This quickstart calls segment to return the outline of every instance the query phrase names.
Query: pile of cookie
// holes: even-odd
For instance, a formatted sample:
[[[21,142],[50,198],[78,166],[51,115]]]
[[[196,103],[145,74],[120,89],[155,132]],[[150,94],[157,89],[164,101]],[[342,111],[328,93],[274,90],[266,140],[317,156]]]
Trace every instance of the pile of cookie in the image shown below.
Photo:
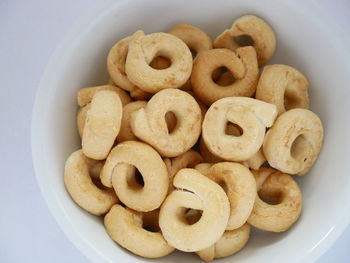
[[[226,30],[213,41],[207,34],[197,27],[183,24],[174,27],[167,33],[154,33],[146,35],[143,31],[139,31],[119,41],[111,48],[106,62],[111,81],[107,85],[83,88],[78,92],[77,100],[80,107],[77,117],[77,125],[83,147],[69,156],[65,166],[64,180],[68,193],[79,206],[92,214],[104,217],[104,224],[108,234],[116,243],[135,254],[143,257],[154,258],[165,256],[177,249],[181,251],[197,253],[201,259],[207,261],[231,255],[242,249],[249,239],[251,226],[267,231],[280,232],[288,230],[300,216],[302,208],[302,192],[291,175],[305,175],[313,165],[319,154],[323,139],[323,126],[318,116],[309,110],[308,80],[301,72],[290,66],[279,64],[265,66],[274,54],[276,47],[275,33],[267,22],[257,16],[245,15],[235,20],[231,28]]]

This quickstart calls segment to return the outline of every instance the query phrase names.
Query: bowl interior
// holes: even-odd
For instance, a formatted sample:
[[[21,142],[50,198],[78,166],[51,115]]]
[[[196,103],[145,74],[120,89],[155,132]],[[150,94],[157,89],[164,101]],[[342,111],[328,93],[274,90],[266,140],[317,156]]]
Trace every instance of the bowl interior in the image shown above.
[[[83,23],[58,50],[47,70],[40,87],[33,116],[33,158],[38,180],[48,205],[64,231],[83,252],[96,262],[143,262],[149,260],[134,256],[114,243],[105,232],[101,219],[84,212],[70,198],[63,185],[63,174],[64,164],[69,154],[80,147],[75,121],[77,112],[76,93],[80,88],[96,85],[101,85],[107,82],[106,57],[111,46],[120,39],[141,28],[147,33],[161,31],[165,32],[178,23],[185,23],[197,26],[206,31],[213,39],[225,29],[230,27],[235,18],[247,13],[259,15],[271,24],[277,36],[277,50],[270,64],[277,63],[290,65],[300,70],[309,78],[311,85],[310,91],[311,109],[319,115],[323,121],[325,129],[325,137],[324,146],[318,161],[309,174],[297,179],[301,186],[304,200],[302,217],[287,233],[277,234],[254,230],[246,248],[234,256],[221,261],[253,262],[260,260],[267,262],[301,262],[315,258],[322,253],[343,229],[349,218],[349,179],[347,175],[346,158],[349,151],[349,125],[347,121],[349,112],[348,99],[350,94],[347,86],[350,82],[349,63],[346,58],[344,46],[321,21],[317,10],[307,6],[295,6],[291,3],[271,0],[267,1],[185,0],[170,1],[152,0],[145,1],[135,0],[113,2],[89,19],[89,23]],[[183,260],[190,262],[200,261],[196,255],[177,252],[162,259],[162,263]]]

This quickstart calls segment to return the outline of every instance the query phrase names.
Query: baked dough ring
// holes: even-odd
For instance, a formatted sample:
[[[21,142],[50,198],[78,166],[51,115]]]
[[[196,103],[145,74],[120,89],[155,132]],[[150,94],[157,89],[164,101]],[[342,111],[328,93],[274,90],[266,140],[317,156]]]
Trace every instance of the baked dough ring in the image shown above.
[[[242,165],[237,163],[221,162],[213,165],[205,175],[212,180],[219,184],[224,188],[229,200],[230,204],[230,215],[226,229],[227,230],[231,230],[236,229],[242,226],[247,220],[253,208],[254,203],[256,196],[256,183],[253,174],[249,170],[249,169]]]
[[[309,83],[306,77],[296,69],[286,65],[275,64],[266,66],[264,68],[258,83],[256,91],[256,98],[263,101],[277,105],[278,115],[290,109],[297,108],[309,108],[309,102],[308,93]]]
[[[95,93],[92,99],[90,109],[87,111],[86,116],[82,139],[82,150],[87,157],[98,160],[102,160],[106,158],[115,141],[120,129],[122,114],[122,106],[120,98],[114,91],[107,90],[103,90]]]
[[[292,109],[280,115],[277,119],[273,127],[267,133],[264,141],[263,150],[267,160],[271,166],[285,173],[291,174],[302,175],[306,174],[313,165],[319,155],[323,141],[323,128],[322,123],[318,116],[309,110],[303,109]]]
[[[272,126],[277,114],[276,106],[274,105],[250,98],[242,97],[227,97],[219,100],[213,103],[207,112],[202,125],[202,135],[205,143],[210,152],[225,160],[238,162],[247,160],[253,156],[260,148],[264,140],[266,127]],[[243,131],[242,135],[238,137],[225,134],[225,130],[227,122],[235,123],[241,127]]]
[[[170,34],[164,33],[156,33],[145,35],[143,31],[138,31],[134,33],[133,38],[129,45],[129,49],[125,65],[125,70],[130,81],[143,90],[151,93],[155,93],[163,89],[172,88],[179,88],[189,79],[192,69],[192,56],[190,51],[186,44],[178,38]],[[163,56],[171,60],[172,64],[168,68],[161,70],[154,69],[149,65],[153,59],[158,56]]]
[[[115,86],[111,85],[100,85],[102,86],[98,86],[83,88],[78,91],[77,97],[77,101],[78,105],[82,107],[90,103],[93,97],[96,93],[96,92],[104,90],[109,90],[113,91],[117,93],[120,99],[123,106],[124,106],[132,101],[128,93],[121,89]]]
[[[253,210],[248,220],[248,223],[255,227],[268,231],[277,232],[282,232],[288,230],[296,221],[299,217],[302,209],[302,194],[299,187],[292,177],[288,175],[271,168],[262,168],[257,171],[252,171],[256,178],[259,195],[264,199],[278,203],[275,205],[271,205],[265,202],[257,195]]]
[[[148,102],[144,101],[135,101],[128,104],[123,107],[123,114],[121,122],[121,126],[120,131],[117,137],[117,142],[119,143],[130,140],[130,141],[134,141],[138,140],[136,136],[133,133],[131,127],[131,117],[134,112],[146,106]]]
[[[134,84],[129,81],[126,73],[125,72],[125,62],[128,52],[129,44],[132,38],[133,37],[129,36],[122,39],[115,44],[111,49],[107,57],[107,69],[109,73],[110,77],[115,84],[125,90],[130,92],[138,88]]]
[[[185,24],[180,24],[170,29],[169,33],[177,37],[183,41],[189,48],[191,50],[197,54],[200,52],[211,49],[213,48],[211,39],[205,32],[198,28],[197,27]]]
[[[256,53],[253,47],[244,47],[237,49],[236,53],[226,49],[214,49],[202,52],[198,55],[194,61],[191,79],[192,88],[197,97],[207,105],[210,105],[217,100],[225,97],[240,96],[250,97],[254,94],[258,80],[259,74]],[[232,84],[225,86],[221,86],[213,81],[212,75],[213,71],[219,67],[224,67],[228,68],[236,80]]]
[[[82,138],[83,130],[85,125],[86,115],[91,106],[90,102],[97,91],[106,90],[108,90],[115,91],[118,95],[121,101],[123,107],[127,104],[132,102],[132,100],[128,94],[123,90],[119,88],[112,85],[101,85],[103,86],[90,87],[81,89],[78,91],[77,100],[79,106],[81,106],[78,111],[77,118],[77,125],[80,138]],[[122,128],[121,131],[119,132],[122,132]]]
[[[132,116],[132,120],[131,124],[132,130],[137,137],[151,145],[164,157],[175,157],[189,150],[197,141],[201,131],[201,126],[202,118],[201,111],[195,99],[190,95],[183,91],[175,89],[167,89],[161,91],[154,95],[148,103],[146,107],[135,112]],[[165,119],[165,114],[170,111],[173,112],[177,119],[177,124],[173,132],[169,133]]]
[[[117,42],[111,49],[108,55],[107,60],[107,69],[109,73],[111,79],[113,83],[114,83],[119,87],[125,90],[130,92],[130,96],[138,100],[146,100],[150,98],[152,94],[146,92],[141,90],[131,82],[129,80],[125,71],[125,63],[127,56],[128,52],[129,44],[132,39],[132,36],[129,36]]]
[[[142,226],[143,222],[143,214],[121,206],[122,205],[114,205],[104,219],[104,224],[107,232],[111,238],[121,246],[135,254],[147,258],[157,258],[165,256],[175,250],[165,240],[160,232],[153,232],[145,230]]]
[[[253,45],[256,51],[259,63],[259,67],[261,67],[267,63],[273,55],[275,51],[276,47],[276,38],[274,33],[271,27],[262,19],[256,16],[252,15],[244,15],[239,18],[235,21],[230,29],[226,30],[215,39],[214,44],[214,48],[227,48],[233,50],[235,50],[240,47],[240,44],[236,42],[236,38],[240,36],[250,36],[254,43]]]
[[[141,108],[143,108],[147,105],[147,101],[135,101],[130,103],[123,107],[123,114],[121,122],[121,126],[120,131],[117,137],[117,142],[121,142],[130,140],[137,141],[138,139],[133,133],[131,127],[131,117],[133,113]],[[168,112],[165,116],[166,121],[167,125],[169,131],[172,131],[176,126],[176,119],[175,115],[171,112]],[[85,110],[83,111],[79,111],[79,115],[83,115]],[[81,125],[78,120],[78,129],[80,124]]]
[[[134,141],[126,141],[115,146],[109,155],[101,172],[101,181],[105,186],[109,187],[113,186],[120,200],[127,206],[135,210],[145,212],[157,209],[163,201],[168,191],[169,181],[167,169],[163,161],[157,152],[153,148],[146,144]],[[142,176],[144,183],[143,187],[136,183],[135,178],[135,167],[138,169]]]
[[[179,189],[173,191],[166,199],[162,205],[160,210],[159,223],[161,229],[164,237],[170,245],[182,251],[189,252],[194,252],[206,248],[215,242],[221,237],[225,230],[230,211],[228,198],[221,187],[194,169],[185,168],[179,171],[176,175],[173,182],[175,187]],[[189,208],[203,211],[201,218],[195,224],[189,225],[185,220],[185,216],[186,208]]]
[[[164,160],[165,163],[167,167],[169,175],[169,192],[173,190],[174,189],[172,184],[175,174],[180,170],[184,168],[192,168],[196,165],[202,162],[203,160],[200,154],[192,149],[191,149],[186,152],[174,158],[170,159],[168,158]]]
[[[211,261],[216,258],[221,258],[230,256],[236,253],[242,249],[247,243],[249,239],[250,235],[250,224],[245,224],[237,229],[233,230],[229,230],[225,231],[222,237],[212,245],[205,249],[196,252],[202,260],[207,261]]]
[[[68,192],[72,198],[79,206],[92,214],[96,215],[100,215],[106,213],[113,205],[119,201],[114,192],[113,189],[108,189],[104,190],[100,189],[94,184],[90,175],[89,169],[91,168],[92,160],[86,157],[80,149],[70,155],[66,162],[65,166],[64,175],[64,180],[65,186]]]

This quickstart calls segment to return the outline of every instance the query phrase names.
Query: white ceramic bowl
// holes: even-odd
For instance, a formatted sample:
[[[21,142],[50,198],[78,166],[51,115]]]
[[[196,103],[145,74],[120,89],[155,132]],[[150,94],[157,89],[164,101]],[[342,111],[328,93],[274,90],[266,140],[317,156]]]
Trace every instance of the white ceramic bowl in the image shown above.
[[[246,248],[234,256],[220,262],[252,262],[312,262],[332,244],[348,223],[350,218],[350,179],[349,175],[350,131],[349,127],[350,65],[349,46],[318,8],[308,4],[298,5],[285,1],[275,1],[243,0],[239,1],[215,0],[178,0],[174,1],[154,0],[131,0],[129,1],[112,1],[105,6],[98,8],[76,26],[54,54],[40,85],[33,114],[32,133],[33,159],[38,182],[49,207],[62,229],[75,245],[94,262],[144,262],[149,260],[134,256],[114,243],[105,232],[101,219],[86,213],[73,202],[65,190],[63,182],[64,163],[69,154],[80,147],[75,122],[77,109],[76,102],[76,93],[79,88],[94,85],[103,84],[107,82],[106,56],[112,45],[118,40],[141,28],[147,32],[166,31],[171,27],[180,23],[192,24],[205,30],[213,38],[230,26],[235,18],[247,13],[256,14],[267,20],[275,30],[277,37],[277,51],[270,63],[284,63],[295,67],[305,73],[311,83],[310,93],[311,109],[319,115],[323,121],[325,129],[325,143],[318,161],[309,174],[298,179],[304,196],[304,204],[302,216],[293,228],[282,234],[267,233],[254,231]],[[177,252],[157,262],[189,262],[200,261],[196,255]]]

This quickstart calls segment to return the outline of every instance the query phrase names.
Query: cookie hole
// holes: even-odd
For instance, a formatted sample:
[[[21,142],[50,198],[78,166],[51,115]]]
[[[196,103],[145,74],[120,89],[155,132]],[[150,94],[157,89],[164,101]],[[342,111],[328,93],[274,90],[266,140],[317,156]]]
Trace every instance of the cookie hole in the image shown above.
[[[221,86],[227,86],[232,85],[235,81],[236,80],[229,69],[226,67],[219,67],[212,72],[212,78],[213,82]]]
[[[136,167],[132,167],[132,169],[129,169],[126,178],[128,186],[132,189],[138,191],[136,190],[141,190],[144,186],[144,181],[142,175]]]
[[[261,189],[258,193],[260,199],[266,203],[270,205],[277,205],[281,203],[283,198],[283,196],[281,192],[277,190],[275,191],[270,189],[266,191],[262,190]]]
[[[224,72],[216,81],[216,85],[217,84],[221,86],[227,86],[232,85],[235,81],[235,79],[230,71],[226,71],[228,72]]]
[[[171,65],[171,60],[163,56],[158,56],[154,58],[149,65],[153,68],[159,70],[165,69],[170,67]]]
[[[243,135],[243,129],[238,125],[234,123],[229,122],[226,124],[225,133],[227,135],[234,136],[238,137]]]
[[[191,209],[187,209],[187,211],[185,213],[185,221],[186,221],[188,225],[192,225],[198,222],[200,219],[202,215],[203,211],[201,210]]]
[[[291,149],[291,156],[296,159],[303,162],[306,162],[308,158],[309,154],[310,145],[308,141],[305,137],[305,136],[301,134],[297,137],[296,138],[292,144]]]
[[[167,126],[168,132],[170,134],[174,131],[177,125],[177,120],[176,115],[172,112],[170,111],[165,114],[165,118]]]
[[[144,229],[151,232],[160,232],[160,228],[158,222],[159,222],[158,217],[159,219],[159,210],[156,210],[144,213],[143,214],[142,218],[143,220],[143,226],[142,224],[143,229]]]
[[[212,73],[212,77],[211,75],[213,81],[216,83],[216,82],[220,77],[222,74],[229,71],[227,67],[218,67],[220,68],[216,68]]]
[[[234,38],[234,40],[238,45],[242,47],[245,46],[254,46],[254,40],[248,35],[242,34],[244,35],[240,35]]]

